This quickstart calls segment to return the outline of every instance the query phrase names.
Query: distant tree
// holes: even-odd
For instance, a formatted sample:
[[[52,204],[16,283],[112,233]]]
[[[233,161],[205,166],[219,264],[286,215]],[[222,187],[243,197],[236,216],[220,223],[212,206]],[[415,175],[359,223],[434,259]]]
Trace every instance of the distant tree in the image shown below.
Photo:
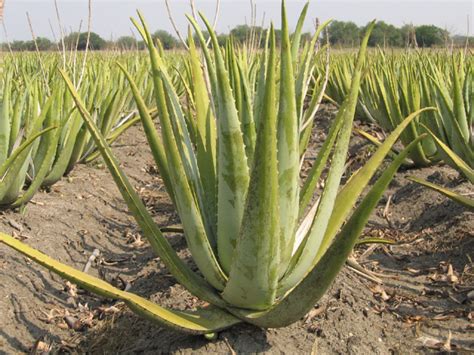
[[[196,33],[193,35],[193,39],[196,45],[197,46],[199,47],[200,45],[199,38],[197,34]],[[210,36],[208,31],[202,31],[203,36],[206,41],[208,40]]]
[[[88,36],[87,32],[83,32],[79,34],[76,32],[74,32],[64,38],[65,45],[69,48],[75,48],[77,42],[77,49],[82,51],[86,49],[87,43],[87,36]],[[90,33],[89,48],[91,50],[100,50],[105,49],[107,42],[97,34],[93,32]]]
[[[137,45],[137,42],[135,38],[130,36],[122,36],[117,39],[115,43],[116,47],[123,50],[129,50],[136,49]]]
[[[415,31],[416,35],[416,39],[419,46],[424,47],[430,47],[440,45],[444,43],[447,33],[446,31],[440,28],[433,25],[423,25],[416,27]]]
[[[416,43],[416,33],[415,35],[416,27],[411,24],[406,24],[400,28],[400,32],[402,37],[403,42],[403,46],[408,47],[415,47]]]
[[[307,42],[305,41],[310,41],[312,38],[313,37],[311,33],[307,32],[303,33],[302,32],[301,39],[302,43]]]
[[[217,36],[217,38],[219,45],[224,46],[226,42],[229,37],[227,34],[221,34]]]
[[[236,41],[242,43],[246,41],[250,36],[251,31],[251,27],[247,25],[238,25],[230,31],[230,33]]]
[[[234,39],[237,43],[243,43],[251,39],[252,35],[256,41],[260,40],[259,47],[263,47],[265,43],[266,30],[259,26],[251,27],[247,25],[239,25],[230,31],[230,35],[232,35]],[[275,30],[275,36],[277,44],[279,43],[280,39],[280,30]]]
[[[37,39],[36,37],[36,42],[40,51],[47,51],[52,49],[53,47],[53,42],[47,38],[43,37],[38,37]],[[30,42],[33,42],[33,46],[34,46],[34,42],[32,41]]]
[[[25,41],[16,40],[11,43],[10,46],[13,51],[25,51],[26,49],[25,45]]]
[[[34,40],[29,40],[31,41],[15,41],[11,43],[11,49],[14,51],[36,51],[36,46]],[[52,49],[53,47],[53,42],[52,42],[47,38],[41,37],[37,37],[36,42],[40,51],[47,51]]]
[[[331,44],[336,45],[334,44],[345,46],[355,46],[359,44],[360,31],[359,27],[355,23],[351,22],[337,21],[333,21],[330,25],[328,29],[329,35],[329,39]]]
[[[378,21],[375,25],[373,30],[369,39],[368,45],[374,47],[378,46],[383,47],[387,46],[392,47],[400,47],[404,45],[403,35],[401,30],[390,24],[388,24],[382,21]],[[367,26],[361,29],[361,34],[365,33]]]
[[[454,46],[458,47],[462,47],[466,46],[466,44],[471,48],[473,48],[474,46],[474,36],[466,37],[468,36],[462,35],[456,35],[452,37],[452,38]]]
[[[152,37],[154,40],[159,39],[162,45],[165,50],[170,49],[176,48],[179,44],[178,40],[165,30],[158,30],[154,33],[153,33]]]

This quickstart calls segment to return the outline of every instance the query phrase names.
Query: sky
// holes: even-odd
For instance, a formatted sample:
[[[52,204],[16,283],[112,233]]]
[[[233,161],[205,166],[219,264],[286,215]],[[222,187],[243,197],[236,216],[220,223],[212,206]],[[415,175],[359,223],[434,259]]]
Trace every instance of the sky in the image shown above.
[[[381,20],[399,26],[410,23],[415,25],[432,24],[446,29],[454,34],[466,34],[469,16],[470,35],[474,34],[474,0],[327,0],[311,0],[305,30],[312,31],[313,19],[317,17],[322,21],[332,18],[337,20],[352,21],[362,26],[373,19]],[[92,30],[106,39],[115,39],[123,35],[131,35],[133,27],[129,19],[139,9],[144,13],[151,30],[162,29],[173,32],[167,13],[164,0],[92,0]],[[32,38],[25,12],[29,13],[35,35],[54,39],[51,27],[58,38],[59,28],[53,0],[5,0],[4,20],[9,40],[28,40]],[[227,32],[238,24],[248,23],[250,19],[250,0],[222,0],[219,21],[217,27],[217,32]],[[88,0],[57,0],[62,22],[66,33],[78,30],[81,20],[83,20],[82,30],[86,29]],[[253,0],[257,7],[257,24],[261,24],[265,13],[265,25],[269,25],[272,20],[278,28],[280,21],[280,0]],[[189,0],[170,0],[171,7],[178,29],[185,34],[188,24],[184,14],[190,13]],[[291,26],[294,26],[305,0],[287,0],[287,9]],[[197,8],[210,18],[214,16],[215,0],[195,0]],[[0,40],[5,39],[4,31],[0,30]]]

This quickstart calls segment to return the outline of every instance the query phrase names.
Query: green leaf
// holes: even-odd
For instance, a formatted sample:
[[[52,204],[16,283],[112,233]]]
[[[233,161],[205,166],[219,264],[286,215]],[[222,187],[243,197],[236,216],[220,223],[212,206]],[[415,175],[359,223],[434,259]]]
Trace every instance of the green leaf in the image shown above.
[[[321,247],[315,260],[318,261],[328,248],[337,232],[346,219],[357,200],[359,195],[361,194],[392,147],[400,136],[404,129],[408,126],[411,121],[421,113],[428,110],[432,110],[435,108],[424,108],[413,113],[406,118],[392,132],[364,166],[356,173],[348,181],[338,194],[336,199],[334,211],[329,222],[328,228],[325,234]],[[420,137],[413,141],[420,142]]]
[[[217,154],[218,197],[217,220],[217,241],[219,260],[224,271],[229,272],[243,217],[245,202],[249,181],[249,173],[239,118],[229,80],[229,75],[225,68],[224,60],[215,34],[205,17],[200,14],[211,36],[216,64],[217,84],[218,145]]]
[[[442,194],[454,201],[461,204],[469,209],[474,211],[474,199],[472,199],[455,192],[419,178],[411,176],[408,179]]]
[[[6,234],[0,232],[0,242],[12,248],[65,279],[76,284],[85,289],[100,296],[109,298],[122,300],[131,310],[141,316],[166,327],[185,332],[195,334],[207,334],[223,330],[241,322],[240,320],[221,309],[211,306],[193,311],[180,311],[162,307],[144,298],[129,292],[123,291],[98,278],[92,276],[61,263],[49,257]]]
[[[254,313],[232,309],[230,311],[246,321],[261,327],[268,328],[284,327],[302,318],[315,304],[322,297],[337,275],[351,252],[369,218],[370,214],[376,206],[386,188],[402,163],[406,158],[409,152],[424,137],[420,137],[413,142],[391,163],[364,198],[332,243],[318,262],[307,274],[302,281],[293,289],[276,305],[268,311],[258,313]]]
[[[278,170],[280,229],[280,276],[285,273],[291,258],[292,248],[294,243],[295,231],[299,213],[299,172],[300,168],[299,159],[299,126],[298,117],[296,109],[295,88],[295,84],[290,43],[288,25],[284,0],[282,3],[282,33],[280,75],[280,93],[278,119]],[[302,31],[300,23],[293,40],[299,43],[298,32]],[[307,3],[299,20],[303,20],[309,3]],[[267,73],[267,83],[270,81]],[[267,119],[264,114],[262,118]]]
[[[161,232],[146,209],[138,195],[119,166],[113,154],[104,137],[102,136],[85,108],[72,83],[64,72],[60,71],[62,75],[86,124],[102,155],[102,156],[130,211],[143,231],[145,236],[148,240],[154,250],[171,273],[183,287],[187,288],[191,293],[206,301],[215,305],[223,305],[225,304],[215,291],[206,281],[191,270],[178,256]]]
[[[324,241],[324,236],[329,225],[333,209],[336,205],[336,197],[342,176],[343,175],[353,122],[358,96],[362,71],[369,36],[375,24],[374,21],[369,27],[362,42],[352,80],[350,92],[339,111],[335,121],[343,120],[342,126],[335,144],[334,151],[324,190],[323,191],[312,226],[308,234],[301,244],[291,263],[291,267],[281,281],[279,287],[278,294],[282,295],[299,283],[315,263],[316,258]]]
[[[147,38],[148,48],[150,56],[155,88],[155,94],[161,125],[164,148],[167,153],[168,166],[175,196],[176,206],[182,222],[188,247],[191,251],[194,260],[206,279],[215,289],[220,290],[224,288],[227,277],[218,262],[212,247],[209,230],[206,226],[199,205],[202,201],[200,194],[197,190],[198,176],[196,176],[197,171],[193,165],[189,144],[180,134],[185,133],[183,125],[181,132],[177,127],[178,123],[176,97],[172,98],[167,94],[176,95],[175,93],[168,93],[165,89],[165,84],[169,87],[169,80],[166,76],[162,59],[157,52],[143,18],[141,18]]]
[[[279,244],[280,240],[278,192],[277,143],[276,131],[277,117],[275,106],[276,101],[275,76],[275,33],[271,26],[271,45],[266,84],[265,100],[263,108],[263,118],[260,122],[256,144],[254,166],[252,170],[249,189],[242,226],[235,250],[228,282],[222,295],[224,299],[234,306],[250,309],[266,309],[274,303],[279,275]]]
[[[152,118],[150,114],[135,82],[124,66],[119,63],[116,63],[125,75],[130,85],[141,119],[147,139],[151,149],[156,165],[170,197],[174,202],[175,198],[169,173],[166,155],[165,152],[162,141],[156,129]]]

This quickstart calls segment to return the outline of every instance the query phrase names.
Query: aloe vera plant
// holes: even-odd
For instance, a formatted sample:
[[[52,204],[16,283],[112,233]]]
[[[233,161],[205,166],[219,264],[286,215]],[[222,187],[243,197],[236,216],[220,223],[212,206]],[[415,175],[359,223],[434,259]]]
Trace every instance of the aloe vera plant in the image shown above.
[[[472,184],[474,184],[474,169],[438,138],[427,128],[428,131],[445,156],[445,161],[449,161],[451,166],[456,167],[468,180]],[[460,194],[435,184],[412,176],[408,179],[442,194],[456,202],[457,202],[474,211],[474,199]]]
[[[233,56],[233,48],[219,48],[216,36],[208,22],[202,17],[211,36],[213,51],[208,50],[202,41],[205,69],[191,41],[189,54],[193,87],[189,89],[194,101],[193,113],[176,92],[164,59],[156,48],[144,20],[140,14],[141,24],[135,23],[149,50],[158,116],[161,124],[161,132],[157,131],[144,101],[131,75],[123,68],[131,87],[152,152],[167,190],[180,216],[187,244],[200,273],[195,272],[180,259],[151,217],[114,157],[110,148],[66,73],[62,74],[80,112],[130,210],[154,250],[173,276],[192,294],[209,303],[207,307],[193,311],[178,311],[162,307],[134,294],[117,289],[103,281],[73,269],[52,259],[5,234],[0,234],[0,241],[63,277],[99,295],[123,300],[133,311],[159,324],[195,334],[209,334],[245,321],[264,328],[282,327],[298,320],[320,299],[341,269],[384,190],[409,152],[422,138],[416,138],[385,170],[355,209],[356,203],[392,146],[406,127],[420,111],[409,116],[395,129],[366,164],[345,183],[341,185],[368,40],[373,24],[363,39],[352,78],[350,91],[338,113],[308,177],[300,188],[300,168],[302,128],[294,70],[298,65],[298,32],[290,40],[284,2],[282,8],[282,46],[278,56],[273,27],[268,33],[268,47],[260,61],[256,86],[247,88],[252,100],[247,114],[247,124],[252,124],[249,112],[253,112],[254,139],[248,125],[244,125],[232,85],[231,65],[224,55]],[[327,173],[324,188],[314,203],[316,184],[326,167]],[[199,37],[203,34],[194,19],[189,18]],[[245,145],[255,139],[253,149]]]
[[[474,144],[472,130],[474,112],[472,108],[473,96],[474,69],[472,58],[467,58],[461,53],[451,55],[441,54],[408,54],[404,57],[380,53],[372,59],[371,69],[367,74],[361,86],[361,92],[359,103],[368,118],[381,126],[385,132],[390,132],[410,113],[427,106],[437,107],[437,110],[424,112],[419,119],[413,121],[401,137],[402,144],[407,146],[418,136],[427,132],[427,128],[432,132],[447,146],[465,161],[472,169],[474,162]],[[423,140],[409,155],[413,165],[418,167],[432,165],[442,160],[456,168],[430,134],[427,139]],[[376,139],[362,132],[365,137],[377,144]]]
[[[14,84],[11,75],[7,74],[4,79],[2,95],[0,103],[0,204],[3,208],[20,206],[29,201],[40,186],[52,161],[54,152],[54,143],[57,136],[57,124],[52,105],[53,97],[43,103],[33,85],[28,87],[29,95],[20,92],[13,88]],[[36,170],[31,172],[30,166],[34,158]],[[25,190],[24,185],[27,180],[31,182]]]

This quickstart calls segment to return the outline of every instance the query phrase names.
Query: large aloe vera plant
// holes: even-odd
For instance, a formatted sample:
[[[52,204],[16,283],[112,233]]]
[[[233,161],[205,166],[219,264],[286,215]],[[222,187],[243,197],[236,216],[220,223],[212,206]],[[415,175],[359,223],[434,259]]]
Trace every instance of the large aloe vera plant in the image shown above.
[[[154,250],[173,276],[191,293],[210,304],[204,308],[191,311],[178,311],[162,307],[134,294],[117,289],[103,281],[58,262],[4,234],[0,234],[0,241],[67,279],[93,292],[106,297],[121,299],[135,312],[162,325],[190,333],[203,334],[215,332],[241,322],[246,322],[263,327],[282,327],[298,320],[320,299],[339,272],[385,188],[412,147],[418,143],[418,138],[402,152],[381,175],[356,208],[356,203],[393,144],[417,113],[406,118],[385,141],[368,162],[342,186],[342,180],[367,44],[372,25],[363,39],[352,78],[350,92],[340,109],[307,179],[300,181],[300,143],[303,132],[298,107],[294,70],[298,63],[298,32],[290,39],[284,4],[282,10],[282,46],[278,56],[273,28],[269,30],[268,48],[261,58],[257,87],[248,87],[254,120],[244,125],[232,88],[229,65],[210,25],[203,19],[211,35],[213,51],[209,51],[202,42],[205,67],[192,43],[189,52],[193,85],[190,89],[194,103],[191,110],[176,93],[163,58],[159,53],[141,16],[141,24],[135,23],[149,49],[156,102],[162,131],[157,131],[133,78],[126,72],[150,146],[166,188],[179,213],[188,247],[200,272],[195,272],[181,260],[156,225],[122,170],[67,75],[63,75],[81,114],[130,210]],[[316,185],[326,167],[327,174],[323,191],[316,195]],[[255,148],[249,149],[246,143],[251,141],[249,125],[253,123],[255,132]],[[192,113],[195,138],[191,137],[189,117]],[[203,37],[196,22],[190,19],[199,36]],[[232,56],[232,49],[225,53]]]

